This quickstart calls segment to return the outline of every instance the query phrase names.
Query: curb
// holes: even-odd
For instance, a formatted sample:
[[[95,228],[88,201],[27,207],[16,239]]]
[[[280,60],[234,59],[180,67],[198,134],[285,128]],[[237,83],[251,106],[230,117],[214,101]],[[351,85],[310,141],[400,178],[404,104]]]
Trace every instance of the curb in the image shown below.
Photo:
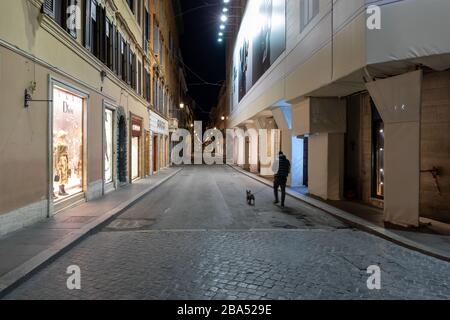
[[[347,212],[334,207],[321,201],[293,192],[290,188],[286,188],[286,194],[296,199],[304,202],[327,213],[351,226],[399,245],[412,250],[450,263],[450,254],[442,251],[422,244],[397,234],[384,228],[378,226],[361,218],[355,216]],[[270,187],[272,187],[271,183],[265,179],[255,175],[235,166],[229,165],[229,166],[242,174]]]
[[[127,201],[122,203],[116,207],[105,213],[76,231],[70,233],[64,238],[56,244],[46,249],[19,266],[0,277],[0,298],[3,297],[34,273],[54,260],[73,247],[87,237],[132,206],[144,197],[178,174],[184,168],[180,168],[157,183],[139,193]]]

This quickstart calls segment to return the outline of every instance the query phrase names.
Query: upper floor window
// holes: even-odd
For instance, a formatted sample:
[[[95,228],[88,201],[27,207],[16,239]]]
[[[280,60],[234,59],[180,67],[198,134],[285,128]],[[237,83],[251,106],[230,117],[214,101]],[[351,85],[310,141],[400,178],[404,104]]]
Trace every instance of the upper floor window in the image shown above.
[[[319,11],[319,0],[300,0],[300,32],[303,32],[310,22],[318,15]]]
[[[153,51],[155,55],[158,55],[159,51],[159,27],[155,19],[154,20],[153,26],[154,24],[153,33]]]
[[[77,0],[68,0],[64,1],[56,0],[45,0],[42,8],[44,13],[48,15],[54,19],[59,25],[69,33],[72,37],[77,38],[77,17],[78,11]]]
[[[134,14],[135,11],[134,4],[134,0],[127,0],[127,3],[129,7]]]
[[[150,17],[147,9],[145,9],[144,18],[144,35],[145,41],[144,46],[145,52],[147,52],[150,38]]]
[[[160,38],[159,51],[160,65],[163,65],[164,46],[164,42],[161,35],[160,34]]]

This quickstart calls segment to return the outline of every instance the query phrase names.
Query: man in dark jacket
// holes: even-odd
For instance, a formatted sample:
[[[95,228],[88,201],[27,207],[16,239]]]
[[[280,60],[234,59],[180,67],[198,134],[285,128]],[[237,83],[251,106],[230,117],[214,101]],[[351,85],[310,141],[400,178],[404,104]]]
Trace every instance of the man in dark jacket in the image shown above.
[[[286,189],[287,179],[290,173],[291,166],[290,162],[283,153],[284,152],[280,152],[279,155],[278,167],[278,171],[276,175],[275,174],[274,186],[275,204],[279,204],[278,195],[278,189],[281,188],[281,206],[283,209],[285,205]]]

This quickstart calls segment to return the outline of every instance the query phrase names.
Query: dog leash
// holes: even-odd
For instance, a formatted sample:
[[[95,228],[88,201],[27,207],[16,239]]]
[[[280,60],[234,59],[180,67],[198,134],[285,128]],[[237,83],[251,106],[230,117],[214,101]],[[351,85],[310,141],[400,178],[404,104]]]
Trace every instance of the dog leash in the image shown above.
[[[257,192],[251,194],[256,195],[264,191],[266,189],[264,188],[261,189]],[[247,188],[246,190],[248,190]]]

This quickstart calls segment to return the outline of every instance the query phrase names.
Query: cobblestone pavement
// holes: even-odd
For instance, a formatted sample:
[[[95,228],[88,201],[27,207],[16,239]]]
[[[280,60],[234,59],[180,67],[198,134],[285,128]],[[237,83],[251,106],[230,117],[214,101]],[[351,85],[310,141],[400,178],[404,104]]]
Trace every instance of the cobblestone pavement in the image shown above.
[[[450,264],[401,247],[369,234],[349,228],[326,214],[293,199],[288,199],[289,209],[283,210],[273,206],[271,190],[227,167],[189,167],[130,209],[104,229],[90,237],[36,274],[8,295],[8,299],[313,299],[450,299]],[[74,264],[81,268],[81,290],[68,291],[66,268]],[[366,271],[371,264],[381,267],[381,290],[369,290],[366,283],[369,276]],[[257,206],[253,208],[245,205],[244,192],[247,187],[257,192]]]

